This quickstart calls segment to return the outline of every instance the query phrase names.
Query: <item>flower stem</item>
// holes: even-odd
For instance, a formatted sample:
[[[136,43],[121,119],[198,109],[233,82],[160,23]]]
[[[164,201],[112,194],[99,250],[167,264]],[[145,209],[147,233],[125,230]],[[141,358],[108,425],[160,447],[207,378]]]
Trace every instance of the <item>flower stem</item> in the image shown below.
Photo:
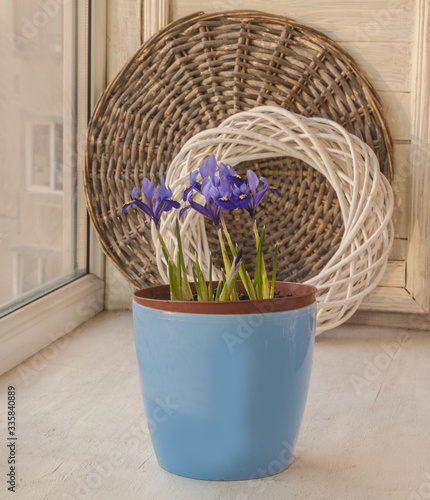
[[[239,275],[244,285],[246,291],[248,295],[251,300],[256,300],[257,297],[250,277],[248,272],[246,271],[245,266],[242,259],[241,264],[239,271]],[[231,252],[234,258],[237,253],[232,241],[229,233],[224,219],[222,217],[222,224],[223,230],[227,240]]]
[[[253,228],[256,241],[257,253],[256,264],[256,268],[254,276],[254,287],[256,290],[257,296],[259,299],[270,298],[270,287],[265,266],[263,252],[263,248],[265,233],[265,228],[264,226],[261,235],[259,234],[257,226],[256,220],[254,220]]]

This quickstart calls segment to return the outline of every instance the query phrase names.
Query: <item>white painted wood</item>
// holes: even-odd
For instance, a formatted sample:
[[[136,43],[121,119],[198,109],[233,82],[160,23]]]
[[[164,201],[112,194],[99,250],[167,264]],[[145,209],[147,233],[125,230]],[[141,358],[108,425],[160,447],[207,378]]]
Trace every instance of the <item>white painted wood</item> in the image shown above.
[[[294,460],[287,471],[268,479],[241,481],[203,481],[184,478],[169,473],[157,465],[149,435],[139,384],[130,312],[103,313],[0,378],[0,419],[5,422],[7,386],[11,384],[17,388],[18,448],[18,499],[167,500],[270,500],[293,499],[320,500],[357,500],[372,499],[413,500],[426,498],[430,481],[430,401],[428,394],[430,336],[426,333],[385,328],[367,328],[347,325],[322,335],[316,341],[310,387]]]
[[[64,33],[63,40],[63,57],[64,61],[63,68],[63,189],[63,231],[62,235],[63,243],[62,253],[63,267],[63,273],[68,274],[75,266],[76,237],[75,228],[76,217],[75,194],[76,186],[75,182],[76,142],[76,63],[76,4],[69,2],[63,6],[63,29]],[[27,157],[32,150],[27,143]]]
[[[423,312],[422,308],[418,302],[412,297],[406,289],[402,288],[397,288],[385,286],[378,286],[364,299],[359,310],[378,311],[384,312],[388,311],[409,313],[422,314]]]
[[[382,91],[378,93],[383,105],[383,108],[394,142],[399,141],[410,141],[411,137],[411,115],[410,111],[411,107],[411,96],[410,92],[390,92]]]
[[[169,0],[143,0],[143,39],[146,41],[162,28],[168,24],[169,20]]]
[[[428,237],[423,240],[417,227],[415,213],[420,212],[418,220],[423,221],[428,210],[421,200],[428,199],[423,192],[429,184],[428,160],[421,161],[423,155],[419,144],[430,142],[424,132],[429,128],[423,125],[422,110],[428,110],[428,85],[422,88],[421,78],[428,80],[428,71],[422,71],[428,64],[427,50],[428,38],[428,6],[425,1],[405,0],[382,0],[360,2],[326,1],[322,9],[316,2],[307,3],[297,0],[292,0],[286,3],[281,0],[273,0],[268,8],[267,1],[259,0],[246,1],[203,0],[197,5],[193,0],[172,0],[172,15],[174,20],[200,10],[211,12],[234,9],[255,9],[288,16],[322,31],[341,43],[356,59],[362,69],[379,92],[384,106],[395,143],[395,169],[394,188],[396,195],[396,207],[394,217],[396,237],[390,257],[394,261],[404,261],[409,248],[407,273],[403,269],[404,263],[390,262],[385,276],[373,299],[365,307],[377,310],[399,310],[421,312],[428,301],[429,277],[424,280],[418,276],[429,267],[428,253],[425,249],[425,243],[429,241]],[[408,292],[387,292],[392,285],[398,289],[405,273],[408,280],[408,289],[418,301],[414,301]],[[411,102],[415,102],[416,92],[421,92],[414,109],[413,119],[415,126],[411,127]],[[414,69],[414,83],[410,79],[412,54],[415,58]],[[428,223],[418,226],[429,235]],[[157,14],[147,15],[144,22],[149,23]],[[409,247],[408,239],[412,237],[413,252]],[[412,136],[413,142],[412,157],[409,144]],[[145,12],[149,13],[151,7],[148,1]],[[415,35],[413,29],[416,21],[418,28]],[[386,301],[380,295],[386,292]],[[421,176],[425,168],[427,173]],[[423,122],[428,122],[428,115]]]
[[[138,50],[143,40],[142,25],[143,2],[140,0],[133,1],[125,0],[107,0],[108,4],[107,33],[107,80],[110,82],[134,53]],[[131,297],[134,289],[120,273],[111,262],[108,258],[105,263],[106,299],[105,308],[111,310],[126,309],[131,307]]]
[[[110,260],[107,260],[105,277],[106,281],[105,308],[108,310],[123,310],[132,308],[132,296],[135,290],[133,286],[128,282]]]
[[[76,119],[75,140],[72,145],[76,164],[76,180],[77,188],[76,209],[77,213],[76,218],[76,231],[77,265],[78,269],[86,269],[88,256],[87,247],[87,239],[88,217],[86,207],[83,178],[85,143],[86,131],[89,117],[88,113],[89,97],[89,87],[88,83],[90,74],[89,69],[89,50],[90,44],[89,35],[90,31],[89,26],[89,20],[90,0],[79,0],[76,4],[77,9],[75,30],[77,30],[76,51],[76,90],[75,94],[76,106]]]
[[[395,238],[394,241],[392,249],[389,255],[389,259],[392,260],[405,260],[406,258],[408,242],[407,239],[405,239]]]
[[[109,82],[113,79],[121,68],[127,61],[137,50],[142,42],[142,38],[141,34],[142,28],[142,7],[141,0],[129,1],[131,0],[107,0],[107,77]]]
[[[172,0],[173,20],[201,11],[208,13],[220,11],[239,9],[251,9],[289,17],[323,32],[335,40],[340,41],[359,41],[369,43],[377,41],[409,42],[413,26],[414,0],[380,0],[359,2],[355,1],[333,0],[303,2],[303,0],[250,0],[202,0],[198,2],[194,0]]]
[[[380,282],[378,286],[389,287],[405,288],[406,272],[406,266],[405,261],[397,261],[393,260],[388,262],[387,267],[385,273]]]
[[[430,6],[427,0],[417,0],[417,10],[415,46],[413,73],[413,96],[411,159],[411,195],[412,201],[409,222],[409,244],[407,262],[407,288],[426,313],[430,312],[430,170]]]
[[[87,275],[67,285],[46,295],[39,299],[19,309],[0,319],[0,374],[4,373],[60,337],[66,334],[104,309],[104,285],[101,280],[91,275]]]
[[[93,0],[92,4],[91,27],[91,52],[90,56],[91,60],[91,76],[89,93],[90,97],[90,109],[93,110],[99,97],[106,87],[107,81],[107,0]],[[88,266],[89,272],[103,280],[105,276],[105,257],[92,224],[90,222],[89,235],[89,256],[88,254],[89,261]]]
[[[410,179],[411,172],[410,169],[410,159],[411,151],[410,144],[394,144],[394,177],[392,185],[395,197],[395,206],[393,216],[393,220],[396,238],[408,238],[410,218],[411,192]]]
[[[408,92],[411,88],[410,76],[411,68],[411,45],[408,43],[392,43],[382,42],[366,43],[344,42],[341,44],[357,62],[364,73],[377,91],[393,91]]]
[[[403,313],[384,311],[377,311],[359,310],[348,320],[346,324],[362,325],[368,327],[389,327],[402,328],[416,330],[423,330],[428,332],[430,329],[430,315],[426,314],[421,314]]]

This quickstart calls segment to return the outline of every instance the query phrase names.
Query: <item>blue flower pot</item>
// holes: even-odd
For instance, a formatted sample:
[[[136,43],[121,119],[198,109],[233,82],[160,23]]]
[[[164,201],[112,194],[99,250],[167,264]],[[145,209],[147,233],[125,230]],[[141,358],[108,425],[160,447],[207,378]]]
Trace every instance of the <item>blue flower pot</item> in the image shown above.
[[[202,304],[217,304],[167,301],[168,287],[154,287],[135,293],[133,308],[136,349],[143,397],[152,442],[159,464],[169,471],[187,477],[210,480],[238,480],[270,476],[287,468],[290,463],[303,415],[310,377],[316,321],[315,288],[289,283],[297,293],[291,297],[264,301],[242,301],[236,304],[238,314],[204,313]],[[279,301],[296,304],[300,289],[306,297],[301,306],[279,311]],[[182,305],[192,309],[196,307],[200,312],[181,312]],[[244,313],[247,305],[250,312]]]

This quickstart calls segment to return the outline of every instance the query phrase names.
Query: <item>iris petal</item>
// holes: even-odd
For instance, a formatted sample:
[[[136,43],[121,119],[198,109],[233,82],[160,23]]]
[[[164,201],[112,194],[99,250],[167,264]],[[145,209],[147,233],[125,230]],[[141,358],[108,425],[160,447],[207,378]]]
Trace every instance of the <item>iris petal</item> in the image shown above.
[[[165,204],[171,208],[175,208],[176,209],[180,208],[180,203],[176,201],[171,198],[165,200]]]
[[[241,187],[248,184],[247,183],[246,179],[237,176],[235,177],[230,177],[230,179],[233,184],[239,188],[243,188]]]
[[[218,165],[215,157],[212,153],[208,158],[201,163],[199,170],[202,177],[202,179],[209,177],[214,178]]]
[[[205,199],[207,206],[209,207],[211,203],[212,197],[210,193],[211,189],[213,189],[214,185],[209,178],[205,178],[204,180],[203,178],[201,192]]]
[[[132,205],[135,204],[135,200],[132,200],[128,202],[123,205],[122,210],[122,214],[124,214],[127,208]]]
[[[238,266],[242,258],[242,253],[243,253],[242,249],[239,249],[238,253],[237,253],[235,258],[234,260],[233,267],[234,267]]]
[[[269,185],[268,190],[276,194],[280,197],[281,197],[281,196],[280,192],[276,189],[277,188],[271,187]]]
[[[188,200],[192,208],[200,213],[205,216],[214,221],[214,217],[212,211],[202,205],[199,204],[193,201],[190,196]]]
[[[191,206],[190,205],[186,205],[184,206],[183,206],[179,213],[179,218],[181,218],[184,212],[191,208]]]
[[[231,165],[220,162],[219,167],[219,173],[220,177],[238,177],[236,172],[232,166]]]
[[[197,182],[197,178],[199,174],[199,170],[193,170],[195,171],[191,171],[189,175],[189,180],[190,184],[193,184]]]
[[[251,195],[247,194],[249,195],[242,195],[236,198],[235,201],[237,208],[244,208],[248,206],[251,203],[252,199]]]
[[[268,189],[268,188],[267,184],[263,186],[254,197],[254,207],[256,207],[261,201],[266,193]]]
[[[191,184],[190,185],[184,192],[183,195],[183,201],[185,201],[188,197],[188,196],[195,188],[199,193],[201,190],[201,184],[197,182],[195,182]]]
[[[215,198],[214,200],[215,204],[224,209],[224,210],[228,209],[232,209],[237,208],[237,205],[235,201],[229,199],[221,198]]]
[[[151,208],[146,204],[140,200],[136,199],[135,201],[134,199],[134,203],[139,209],[152,218],[154,218],[154,214]]]
[[[144,195],[146,199],[147,204],[152,206],[152,201],[154,194],[155,188],[154,181],[147,178],[144,178],[142,182],[142,192]]]
[[[256,195],[256,191],[259,181],[258,177],[256,175],[251,169],[247,170],[247,177],[249,186],[254,196]]]

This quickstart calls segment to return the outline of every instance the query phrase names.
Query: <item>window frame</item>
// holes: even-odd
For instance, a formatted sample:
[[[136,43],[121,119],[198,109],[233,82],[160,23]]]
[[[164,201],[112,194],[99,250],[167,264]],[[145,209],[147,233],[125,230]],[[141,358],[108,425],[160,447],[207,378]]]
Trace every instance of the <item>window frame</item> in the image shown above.
[[[64,49],[65,53],[74,41],[73,30],[77,30],[77,43],[72,58],[72,64],[65,64],[64,83],[68,82],[69,87],[64,89],[65,95],[70,97],[64,103],[63,115],[68,117],[76,111],[76,131],[71,125],[71,120],[64,120],[63,129],[64,142],[70,146],[63,154],[64,164],[68,161],[77,161],[77,171],[65,168],[63,174],[63,186],[68,182],[75,182],[77,186],[77,210],[84,216],[76,222],[81,225],[81,231],[86,236],[79,244],[76,258],[78,269],[85,268],[86,274],[68,282],[11,312],[0,318],[0,375],[7,371],[100,312],[104,309],[104,255],[90,225],[85,206],[85,197],[83,183],[83,165],[86,130],[90,114],[97,98],[106,86],[106,14],[107,0],[76,0],[76,2],[64,2]],[[64,234],[69,239],[64,241],[70,245],[75,244],[69,226],[71,213],[64,210]]]

